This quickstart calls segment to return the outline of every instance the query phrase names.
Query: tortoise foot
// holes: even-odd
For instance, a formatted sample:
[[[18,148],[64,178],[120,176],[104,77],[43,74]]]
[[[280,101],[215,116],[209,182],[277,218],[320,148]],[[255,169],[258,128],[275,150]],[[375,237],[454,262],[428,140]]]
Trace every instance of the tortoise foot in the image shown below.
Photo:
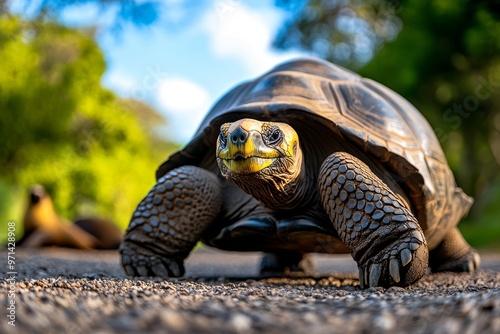
[[[416,219],[403,200],[394,193],[391,188],[372,172],[366,164],[357,158],[345,152],[337,152],[327,157],[320,170],[319,187],[323,206],[343,243],[349,248],[354,259],[358,264],[360,275],[360,284],[362,288],[377,286],[387,287],[392,285],[405,286],[413,283],[424,275],[428,266],[428,247],[423,232]]]
[[[361,288],[375,287],[378,286],[384,287],[397,286],[407,286],[413,283],[422,277],[425,273],[428,266],[428,249],[426,244],[422,242],[423,235],[420,231],[410,230],[408,232],[395,241],[391,242],[386,248],[380,250],[376,247],[368,252],[374,255],[363,261],[358,261],[359,275],[359,279]]]
[[[260,276],[265,277],[276,277],[299,276],[306,276],[314,274],[314,266],[310,258],[306,255],[295,253],[282,253],[278,254],[272,253],[265,253],[261,260],[260,271]]]
[[[184,275],[185,270],[182,258],[178,259],[162,257],[146,252],[131,251],[131,249],[121,250],[122,260],[122,265],[127,275],[134,277],[149,277],[154,276],[163,278],[180,277]]]
[[[123,268],[129,276],[145,276],[178,277],[184,274],[183,260],[187,257],[196,244],[207,227],[213,222],[219,211],[222,203],[220,185],[215,175],[198,167],[190,166],[185,166],[172,170],[158,180],[149,193],[141,202],[134,213],[126,233],[120,247]]]
[[[474,273],[480,266],[480,257],[477,251],[472,248],[470,248],[468,252],[464,255],[457,259],[452,260],[442,263],[431,268],[432,272],[463,272]]]

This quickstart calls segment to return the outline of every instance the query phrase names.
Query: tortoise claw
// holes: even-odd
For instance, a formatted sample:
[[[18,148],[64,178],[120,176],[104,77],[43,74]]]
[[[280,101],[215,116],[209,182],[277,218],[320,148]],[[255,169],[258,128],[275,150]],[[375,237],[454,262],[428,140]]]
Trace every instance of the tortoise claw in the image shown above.
[[[389,264],[389,272],[394,282],[399,283],[400,281],[400,268],[398,260],[395,258],[391,258]]]
[[[170,277],[179,277],[183,275],[184,268],[181,269],[179,265],[176,261],[172,260],[171,260],[169,261],[168,262],[168,268],[170,269],[171,275]]]
[[[137,266],[136,269],[140,277],[147,277],[149,276],[148,273],[149,272],[147,268],[145,266],[139,265],[141,266]]]
[[[474,262],[472,259],[469,259],[469,260],[466,267],[466,271],[469,272],[473,272],[475,271],[475,267]]]
[[[162,263],[159,263],[154,265],[151,268],[155,275],[159,277],[166,278],[170,277],[168,271]]]
[[[378,286],[380,277],[382,272],[382,265],[378,263],[375,263],[370,266],[369,279],[369,286],[371,287]]]
[[[411,251],[407,248],[406,248],[401,251],[400,255],[403,267],[407,265],[412,259],[412,255]]]
[[[366,287],[364,276],[365,276],[364,271],[365,270],[361,267],[358,268],[359,272],[359,281],[361,289],[365,289]]]
[[[134,276],[135,274],[135,272],[132,266],[127,264],[123,264],[123,269],[124,267],[125,273],[129,276]]]

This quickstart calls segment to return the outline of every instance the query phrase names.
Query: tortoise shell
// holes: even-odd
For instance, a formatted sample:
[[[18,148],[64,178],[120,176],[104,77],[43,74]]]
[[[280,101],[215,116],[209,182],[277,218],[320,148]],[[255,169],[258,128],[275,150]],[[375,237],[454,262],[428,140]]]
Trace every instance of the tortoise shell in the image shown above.
[[[424,231],[430,248],[436,246],[450,229],[455,226],[471,207],[472,200],[457,187],[438,139],[429,124],[419,111],[401,96],[381,84],[362,77],[339,66],[317,59],[301,59],[282,64],[256,79],[237,86],[220,99],[206,116],[192,140],[181,150],[174,154],[158,168],[156,176],[160,178],[172,169],[184,165],[195,165],[218,172],[215,163],[215,148],[220,125],[243,118],[283,122],[290,124],[298,133],[306,160],[306,167],[314,172],[329,153],[329,144],[333,141],[346,143],[364,156],[360,159],[371,159],[381,164],[395,179],[409,198],[413,210]]]

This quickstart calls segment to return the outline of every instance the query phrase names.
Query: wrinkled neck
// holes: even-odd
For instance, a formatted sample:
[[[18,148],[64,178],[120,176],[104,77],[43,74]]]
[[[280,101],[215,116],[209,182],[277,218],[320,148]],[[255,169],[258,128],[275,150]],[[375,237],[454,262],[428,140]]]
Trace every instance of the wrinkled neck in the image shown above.
[[[297,160],[297,167],[290,171],[286,170],[281,173],[275,173],[268,175],[262,174],[257,177],[253,175],[233,180],[240,188],[254,197],[266,207],[273,210],[288,210],[298,208],[306,204],[309,192],[311,191],[312,180],[308,178],[301,153]]]

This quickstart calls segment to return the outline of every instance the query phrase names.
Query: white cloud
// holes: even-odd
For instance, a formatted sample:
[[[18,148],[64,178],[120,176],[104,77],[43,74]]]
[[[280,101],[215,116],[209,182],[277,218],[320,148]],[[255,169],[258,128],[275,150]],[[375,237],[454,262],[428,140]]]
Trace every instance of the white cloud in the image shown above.
[[[117,71],[107,71],[102,79],[103,84],[108,87],[112,89],[116,92],[122,96],[129,96],[134,89],[136,89],[137,85],[136,81],[127,75]]]
[[[275,8],[271,8],[257,11],[247,8],[237,1],[223,0],[218,0],[214,6],[213,10],[207,11],[202,21],[202,31],[208,33],[211,47],[215,55],[219,57],[234,57],[239,59],[254,75],[261,74],[277,64],[287,59],[299,56],[304,54],[296,52],[280,52],[272,50],[272,43],[276,33],[283,22],[282,12]]]
[[[160,81],[158,86],[157,97],[159,105],[168,113],[169,117],[170,129],[175,137],[181,141],[189,138],[193,135],[195,130],[209,109],[212,100],[209,94],[204,88],[189,80],[182,78],[168,78]]]
[[[158,99],[162,106],[169,111],[176,114],[194,113],[211,101],[209,95],[205,89],[193,82],[182,78],[169,78],[161,81],[158,88]]]

